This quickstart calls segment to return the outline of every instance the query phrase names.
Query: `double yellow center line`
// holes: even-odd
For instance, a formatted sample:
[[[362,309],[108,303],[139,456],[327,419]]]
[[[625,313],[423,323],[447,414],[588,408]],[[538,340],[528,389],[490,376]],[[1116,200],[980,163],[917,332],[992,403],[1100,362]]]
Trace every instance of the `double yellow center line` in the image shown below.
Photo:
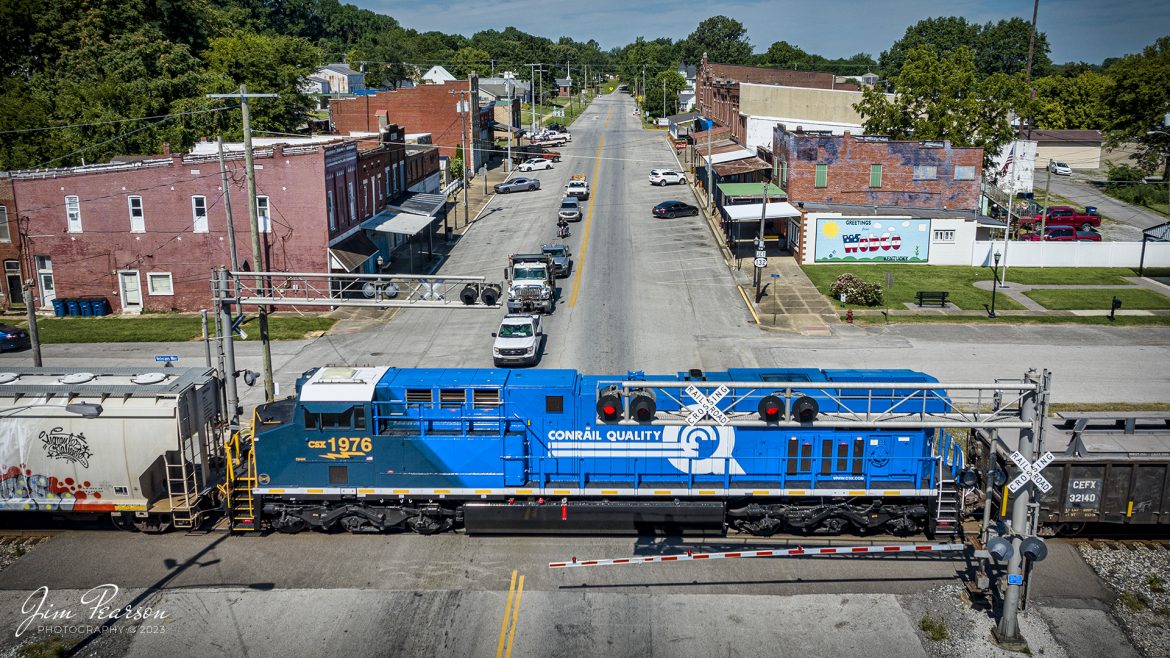
[[[507,597],[505,611],[500,630],[497,645],[496,658],[510,658],[512,654],[521,598],[524,586],[524,575],[518,575],[517,570],[512,570],[511,580]]]
[[[574,278],[569,299],[569,307],[572,308],[576,306],[582,280],[586,254],[593,215],[594,204],[599,190],[598,184],[602,150],[604,146],[605,136],[603,132],[596,153],[595,165],[592,176],[592,186],[584,223],[581,246],[577,256]],[[603,127],[604,131],[608,126],[614,110],[612,106],[606,116]]]

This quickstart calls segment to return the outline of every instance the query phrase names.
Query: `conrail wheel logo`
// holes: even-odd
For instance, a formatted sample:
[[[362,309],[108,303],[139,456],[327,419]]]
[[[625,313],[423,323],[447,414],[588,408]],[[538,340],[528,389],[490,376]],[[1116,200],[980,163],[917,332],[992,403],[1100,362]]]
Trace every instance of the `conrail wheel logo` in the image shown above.
[[[662,440],[664,446],[677,445],[679,456],[667,460],[679,471],[698,475],[711,474],[724,474],[729,471],[733,475],[745,474],[744,470],[733,456],[735,441],[735,432],[733,427],[704,426],[684,427],[673,426],[664,428]]]

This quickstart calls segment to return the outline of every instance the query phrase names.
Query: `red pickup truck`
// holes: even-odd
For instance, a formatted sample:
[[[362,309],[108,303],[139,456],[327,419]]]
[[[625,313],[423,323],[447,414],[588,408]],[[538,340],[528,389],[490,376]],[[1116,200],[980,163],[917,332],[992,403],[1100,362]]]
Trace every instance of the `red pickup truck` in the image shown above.
[[[1101,223],[1101,218],[1099,214],[1079,212],[1070,206],[1050,206],[1047,211],[1045,219],[1045,213],[1036,214],[1030,217],[1022,217],[1019,224],[1023,227],[1038,227],[1043,223],[1047,225],[1054,225],[1073,226],[1083,230],[1099,227]]]
[[[1093,229],[1079,230],[1071,226],[1047,226],[1043,236],[1037,233],[1024,237],[1023,240],[1036,241],[1089,241],[1098,242],[1102,241],[1102,237],[1100,233]]]

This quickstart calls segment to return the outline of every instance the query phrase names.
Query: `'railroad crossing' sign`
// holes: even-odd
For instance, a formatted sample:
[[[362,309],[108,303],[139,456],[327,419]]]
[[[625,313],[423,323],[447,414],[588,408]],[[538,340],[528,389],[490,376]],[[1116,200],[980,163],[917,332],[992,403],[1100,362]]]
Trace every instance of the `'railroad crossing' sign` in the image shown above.
[[[730,392],[729,388],[722,385],[709,396],[705,395],[692,385],[687,387],[686,392],[698,403],[686,419],[688,425],[694,426],[705,417],[710,417],[721,425],[726,425],[730,420],[715,405]]]
[[[1020,468],[1020,474],[1008,484],[1009,490],[1014,493],[1030,481],[1034,482],[1040,491],[1046,493],[1051,490],[1052,486],[1040,473],[1055,458],[1051,452],[1046,452],[1032,464],[1017,450],[1010,455],[1011,460]]]

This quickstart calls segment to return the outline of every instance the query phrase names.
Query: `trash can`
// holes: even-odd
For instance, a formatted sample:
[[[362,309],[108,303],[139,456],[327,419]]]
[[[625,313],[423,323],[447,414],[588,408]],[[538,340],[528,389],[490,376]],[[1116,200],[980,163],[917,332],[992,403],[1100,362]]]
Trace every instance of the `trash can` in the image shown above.
[[[105,298],[92,298],[90,302],[91,304],[93,315],[95,317],[103,317],[110,314],[110,310],[108,302]]]
[[[66,314],[66,308],[64,299],[57,298],[52,300],[52,303],[55,317],[64,317]]]
[[[65,303],[67,311],[67,315],[71,317],[76,317],[80,316],[80,303],[78,299],[66,299]]]
[[[93,311],[90,298],[80,298],[78,301],[80,313],[81,317],[93,317]]]
[[[1098,214],[1098,208],[1094,206],[1085,206],[1084,211],[1087,214],[1094,214],[1092,215]]]

